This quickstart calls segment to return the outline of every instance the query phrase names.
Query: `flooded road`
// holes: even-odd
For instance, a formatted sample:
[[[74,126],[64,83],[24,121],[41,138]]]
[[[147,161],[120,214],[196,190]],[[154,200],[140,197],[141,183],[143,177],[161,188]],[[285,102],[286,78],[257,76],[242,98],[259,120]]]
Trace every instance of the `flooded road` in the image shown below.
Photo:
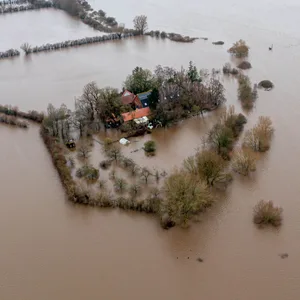
[[[297,88],[299,84],[298,70],[300,33],[291,22],[300,16],[299,4],[295,1],[264,1],[245,4],[231,0],[226,4],[220,1],[188,1],[190,6],[182,9],[172,3],[172,13],[163,11],[155,17],[154,9],[171,6],[171,1],[160,2],[155,0],[143,2],[128,0],[126,5],[121,1],[114,7],[108,2],[102,4],[107,13],[126,23],[136,14],[149,13],[149,22],[152,28],[166,27],[170,30],[197,36],[208,36],[210,41],[199,40],[192,44],[179,44],[147,38],[132,39],[18,58],[0,62],[0,86],[1,104],[12,103],[23,109],[46,109],[48,103],[73,105],[74,96],[79,95],[84,84],[94,79],[101,86],[120,86],[128,73],[137,65],[153,69],[158,64],[180,67],[192,60],[201,68],[221,68],[230,58],[226,50],[233,41],[243,37],[251,46],[250,60],[253,67],[248,73],[254,83],[267,78],[276,84],[272,92],[260,91],[255,109],[248,116],[247,128],[257,121],[259,114],[272,117],[276,130],[271,149],[259,162],[255,177],[248,179],[236,177],[222,200],[189,229],[175,228],[169,231],[162,230],[157,220],[149,215],[74,206],[65,200],[64,192],[36,127],[32,126],[28,131],[0,125],[1,150],[0,161],[1,196],[0,201],[0,297],[6,300],[122,299],[257,300],[267,299],[280,300],[296,300],[300,294],[300,204],[299,200],[300,142],[297,132],[300,108]],[[157,131],[150,137],[157,141],[157,157],[155,161],[145,160],[142,151],[133,154],[138,164],[156,164],[163,169],[176,167],[201,144],[201,138],[216,118],[213,113],[205,118],[191,119],[171,129]],[[261,199],[272,200],[284,208],[284,222],[280,229],[259,230],[252,223],[252,207]],[[23,23],[18,23],[27,12],[8,15],[0,19],[6,30],[1,36],[1,48],[18,47],[17,30]],[[76,30],[55,32],[56,40],[66,39],[73,32],[73,38],[89,35],[90,29],[66,16],[61,26],[79,26]],[[236,81],[224,78],[228,104],[235,104],[237,112],[242,110],[236,98]],[[44,43],[43,37],[50,39],[52,29],[50,19],[43,20],[45,36],[27,33],[32,44]],[[222,39],[227,43],[222,47],[212,46],[212,39]],[[139,147],[151,136],[146,136],[130,148]],[[288,252],[290,256],[283,261],[277,254]],[[273,43],[275,49],[269,53],[268,46]],[[198,257],[204,259],[203,263],[196,262]]]

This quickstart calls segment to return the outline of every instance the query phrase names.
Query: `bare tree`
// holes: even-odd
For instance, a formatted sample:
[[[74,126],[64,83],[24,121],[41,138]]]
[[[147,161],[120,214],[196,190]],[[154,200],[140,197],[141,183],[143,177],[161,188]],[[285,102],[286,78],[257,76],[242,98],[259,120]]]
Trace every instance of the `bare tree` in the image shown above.
[[[26,55],[27,55],[32,52],[32,49],[29,43],[25,43],[23,44],[22,44],[20,48],[24,51]]]
[[[121,158],[121,150],[116,146],[111,146],[107,152],[106,153],[107,156],[111,159],[117,161]]]
[[[99,90],[95,82],[91,82],[84,86],[83,93],[76,101],[77,103],[77,109],[80,109],[82,114],[85,115],[87,121],[91,123],[94,122],[97,102],[99,101]]]
[[[128,185],[126,181],[122,178],[116,178],[114,183],[114,187],[116,191],[117,192],[121,194],[123,194],[126,190]]]
[[[141,187],[140,186],[136,184],[132,184],[130,187],[129,192],[130,190],[130,195],[133,197],[135,197],[140,193],[141,189]]]
[[[152,175],[150,170],[148,168],[144,167],[145,168],[142,168],[140,175],[142,180],[147,184],[149,180],[149,177]]]
[[[143,15],[139,15],[141,16],[136,16],[133,21],[135,30],[137,30],[141,35],[145,34],[145,33],[148,28],[147,16]]]
[[[86,160],[90,157],[91,149],[88,143],[88,141],[82,140],[79,144],[77,148],[77,154],[78,158],[85,160]]]

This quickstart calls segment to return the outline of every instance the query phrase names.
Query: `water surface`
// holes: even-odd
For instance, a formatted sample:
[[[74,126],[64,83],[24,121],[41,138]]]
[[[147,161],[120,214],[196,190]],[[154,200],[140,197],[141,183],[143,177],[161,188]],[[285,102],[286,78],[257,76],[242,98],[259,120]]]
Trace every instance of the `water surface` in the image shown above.
[[[208,1],[187,1],[184,7],[177,1],[127,1],[98,3],[108,14],[127,24],[136,14],[147,13],[151,27],[193,35],[210,37],[208,41],[199,40],[192,44],[180,44],[148,38],[139,38],[17,58],[0,62],[0,87],[1,103],[17,104],[20,108],[45,110],[49,101],[58,106],[63,102],[72,108],[74,96],[79,95],[84,84],[94,79],[100,87],[108,85],[120,87],[127,74],[137,65],[152,69],[158,64],[180,67],[192,60],[201,68],[219,68],[230,59],[226,50],[233,41],[243,37],[251,46],[250,60],[254,68],[247,72],[254,83],[267,78],[276,83],[273,92],[260,91],[256,107],[248,116],[247,129],[256,122],[259,115],[269,115],[274,122],[276,130],[271,149],[259,162],[256,175],[248,180],[237,176],[225,195],[197,224],[186,230],[178,228],[167,231],[162,230],[156,219],[148,215],[73,206],[65,200],[63,190],[36,128],[32,126],[28,131],[0,125],[1,148],[0,249],[0,298],[11,300],[64,299],[191,299],[258,300],[262,299],[293,300],[300,298],[299,262],[300,258],[299,177],[300,164],[297,159],[300,154],[300,141],[297,135],[300,106],[298,96],[299,31],[296,23],[300,16],[299,5],[296,1]],[[158,145],[156,160],[146,160],[142,151],[134,153],[133,157],[138,163],[172,169],[177,166],[201,144],[201,138],[214,122],[215,118],[213,113],[204,119],[192,119],[168,130],[160,130],[151,135]],[[272,200],[284,208],[284,222],[281,229],[258,230],[252,223],[252,207],[261,199]],[[237,111],[241,111],[240,103],[236,99],[236,82],[231,79],[223,79],[229,104],[235,104]],[[10,30],[18,30],[30,20],[20,21],[27,12],[0,18],[1,24],[10,24]],[[13,48],[15,38],[2,33],[1,48]],[[36,45],[51,37],[30,33],[29,27],[26,31]],[[51,30],[52,18],[43,18],[43,26]],[[219,47],[210,44],[215,39],[223,39],[226,45]],[[81,26],[65,15],[61,15],[70,26]],[[71,31],[80,37],[90,34],[83,29]],[[132,147],[140,147],[150,136],[145,136]],[[290,258],[283,260],[277,255],[282,252],[288,252]],[[61,34],[55,31],[58,40],[65,39],[67,34]],[[94,155],[93,162],[96,166],[102,157]],[[16,18],[14,23],[6,23],[10,16]],[[269,53],[268,48],[273,42],[274,50]],[[197,257],[204,258],[203,264],[196,261]],[[131,148],[125,148],[124,153],[129,154]],[[33,12],[38,17],[42,12]]]

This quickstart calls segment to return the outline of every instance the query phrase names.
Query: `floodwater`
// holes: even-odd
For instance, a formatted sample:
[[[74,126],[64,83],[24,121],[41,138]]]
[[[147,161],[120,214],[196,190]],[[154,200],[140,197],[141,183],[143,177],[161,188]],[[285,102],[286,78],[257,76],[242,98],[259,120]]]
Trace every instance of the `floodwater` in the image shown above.
[[[107,85],[120,87],[127,74],[137,65],[153,69],[158,64],[180,67],[192,60],[201,68],[219,68],[230,59],[226,50],[232,42],[240,38],[247,40],[251,47],[250,61],[254,67],[248,73],[254,83],[266,78],[275,82],[275,89],[270,92],[260,91],[255,109],[248,116],[248,127],[255,123],[259,115],[271,116],[276,129],[271,150],[260,159],[255,177],[248,179],[236,177],[221,201],[202,217],[200,222],[187,229],[175,228],[168,231],[162,230],[156,219],[147,215],[74,206],[66,201],[57,175],[38,133],[38,128],[32,125],[28,131],[0,126],[1,149],[0,248],[0,297],[5,300],[70,299],[157,299],[258,300],[262,299],[285,300],[300,299],[300,234],[299,169],[300,141],[297,134],[300,106],[298,95],[299,78],[298,73],[300,34],[297,24],[300,16],[300,5],[296,0],[282,1],[203,1],[187,0],[184,7],[177,1],[127,1],[103,2],[103,8],[110,15],[116,16],[118,21],[128,23],[136,14],[147,13],[151,27],[197,36],[208,36],[208,41],[199,40],[192,44],[179,44],[147,38],[132,39],[18,58],[0,61],[0,86],[1,104],[14,104],[23,109],[45,110],[49,102],[58,105],[63,102],[71,108],[75,97],[87,82],[94,80],[101,86]],[[163,169],[177,166],[200,145],[202,136],[213,123],[214,113],[205,118],[191,119],[171,129],[157,131],[150,137],[157,141],[157,159],[145,159],[141,150],[131,155],[140,164],[156,164]],[[272,200],[284,208],[284,222],[281,228],[260,230],[252,224],[252,207],[261,199]],[[18,39],[11,36],[26,25],[20,19],[28,14],[28,23],[32,12],[23,12],[1,17],[1,47],[7,49],[15,46]],[[237,112],[242,110],[236,98],[236,81],[224,78],[228,104],[235,104]],[[78,26],[76,37],[91,35],[75,20],[65,15],[61,22],[67,26]],[[51,17],[42,21],[45,30],[43,38],[52,36]],[[149,135],[123,150],[128,155],[135,146],[140,147]],[[64,40],[68,34],[63,29],[55,31],[56,40]],[[44,43],[41,37],[28,33],[32,44]],[[211,45],[211,40],[224,40],[226,44],[220,47]],[[277,254],[287,251],[289,258],[282,260]],[[50,12],[55,20],[59,18],[55,11]],[[273,42],[274,48],[271,53],[267,49]],[[195,261],[199,257],[204,258],[203,264]],[[93,157],[93,162],[98,164],[97,157]]]

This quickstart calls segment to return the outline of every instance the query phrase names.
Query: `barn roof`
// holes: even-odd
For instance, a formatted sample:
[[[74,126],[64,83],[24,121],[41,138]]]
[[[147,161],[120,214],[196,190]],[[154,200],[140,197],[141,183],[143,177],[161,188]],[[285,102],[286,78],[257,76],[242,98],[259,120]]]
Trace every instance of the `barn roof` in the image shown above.
[[[144,117],[144,116],[148,116],[150,114],[150,110],[149,107],[145,107],[147,108],[137,109],[137,110],[121,114],[125,122],[130,121],[134,119],[138,119]]]

